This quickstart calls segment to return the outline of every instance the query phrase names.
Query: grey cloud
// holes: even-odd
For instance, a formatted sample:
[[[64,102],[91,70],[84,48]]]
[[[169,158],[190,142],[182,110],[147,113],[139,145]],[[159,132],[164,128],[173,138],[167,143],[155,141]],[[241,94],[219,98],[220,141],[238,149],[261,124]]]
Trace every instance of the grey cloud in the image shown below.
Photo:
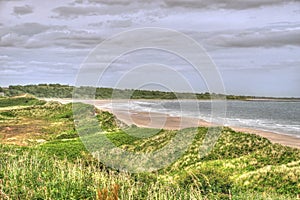
[[[29,39],[33,36],[44,32],[51,28],[49,27],[51,26],[46,26],[36,23],[26,23],[18,25],[11,27],[6,27],[0,28],[0,46],[9,47],[20,47],[24,46]]]
[[[13,11],[15,15],[24,15],[28,14],[33,13],[33,7],[29,6],[30,5],[27,5],[23,6],[18,6],[14,7],[14,10]]]
[[[46,72],[52,74],[59,74],[63,73],[63,74],[67,73],[71,73],[76,71],[77,70],[72,63],[68,63],[50,62],[32,61],[29,62],[24,64],[27,65],[28,65],[35,69],[35,71],[40,72]]]
[[[78,16],[79,15],[91,16],[92,15],[97,15],[101,13],[102,9],[97,7],[77,7],[64,6],[53,9],[55,10],[52,11],[58,14],[58,16],[56,17],[67,18],[74,18]]]
[[[79,5],[76,5],[72,4],[68,6],[61,6],[53,9],[52,11],[58,14],[57,15],[53,17],[58,18],[63,18],[70,19],[76,18],[80,16],[84,16],[105,15],[115,15],[119,16],[125,14],[131,13],[135,13],[135,15],[138,11],[142,10],[144,14],[151,15],[152,15],[150,11],[150,10],[154,10],[160,8],[157,6],[157,2],[151,3],[147,1],[140,1],[142,2],[136,1],[91,1],[87,2],[83,2]],[[121,2],[129,2],[127,3],[119,3]],[[96,5],[92,5],[90,4],[95,4],[93,3],[97,3]]]
[[[287,3],[292,2],[297,2],[297,0],[262,0],[264,1],[258,0],[161,0],[163,1],[155,0],[134,1],[130,0],[118,0],[114,1],[100,0],[86,0],[88,1],[80,0],[75,0],[75,3],[81,4],[88,3],[100,4],[109,5],[123,5],[123,6],[135,3],[157,3],[161,5],[164,5],[164,7],[183,7],[199,9],[215,8],[238,9],[245,9],[256,8],[264,6],[271,6],[271,5]]]
[[[71,63],[66,63],[48,62],[32,61],[28,62],[20,61],[9,61],[11,62],[0,63],[2,65],[0,69],[1,74],[12,75],[22,74],[27,73],[33,73],[31,72],[38,73],[46,73],[49,75],[54,74],[52,75],[61,74],[66,74],[75,73],[78,69]]]
[[[110,27],[115,28],[123,28],[130,27],[132,25],[132,21],[130,20],[110,20],[106,22],[111,25],[110,26]]]
[[[103,41],[103,38],[98,34],[99,33],[80,30],[72,30],[64,29],[64,31],[60,31],[52,32],[46,35],[41,35],[41,38],[38,39],[41,40],[44,36],[46,40],[48,37],[52,43],[56,46],[60,46],[66,48],[78,48],[80,49],[87,48],[89,49],[94,47],[102,41]]]
[[[104,23],[102,22],[99,22],[95,23],[91,23],[87,25],[90,27],[99,27],[103,26]]]
[[[116,4],[121,5],[127,5],[131,3],[133,1],[123,0],[116,0],[112,1],[98,0],[88,0],[89,3],[98,3],[110,5]]]
[[[184,7],[201,9],[206,8],[217,8],[238,9],[245,9],[256,8],[264,6],[270,6],[276,4],[281,4],[291,2],[296,2],[296,0],[266,0],[262,1],[260,0],[188,0],[182,1],[184,0],[164,0],[165,6],[170,7]]]
[[[124,9],[122,6],[118,5],[117,6],[109,7],[86,6],[64,6],[53,9],[53,12],[57,13],[57,16],[54,16],[54,18],[61,18],[72,19],[76,18],[80,16],[88,16],[107,15],[120,15],[126,13],[133,12],[140,9],[141,8],[136,7],[132,7],[129,9]]]
[[[51,28],[49,27],[51,26],[47,26],[36,23],[26,23],[22,24],[10,27],[4,26],[1,28],[0,29],[0,37],[2,37],[6,35],[16,35],[28,37],[37,34],[41,33]]]
[[[30,39],[25,43],[23,47],[28,48],[34,48],[53,47],[61,47],[70,49],[74,48],[75,49],[90,49],[94,47],[102,41],[102,38],[96,35],[90,36],[84,36],[74,32],[75,33],[67,34],[58,34],[54,33],[42,34],[34,37]]]
[[[86,0],[88,1],[80,0],[76,0],[73,2],[81,4],[86,3],[100,4],[111,5],[127,5],[131,4],[135,2],[142,3],[147,3],[155,1],[156,0],[142,0],[138,1],[126,0],[115,0],[111,1],[107,0]]]
[[[30,26],[32,27],[36,27],[31,30],[27,30],[28,26],[23,24],[23,25],[16,26],[5,30],[1,30],[0,39],[0,46],[7,47],[11,47],[35,48],[52,47],[75,48],[83,49],[86,48],[92,48],[98,44],[103,40],[101,36],[97,33],[87,31],[71,30],[64,26],[57,26],[49,27],[41,25]]]
[[[61,46],[67,48],[78,48],[80,49],[85,48],[89,48],[87,49],[93,48],[100,43],[103,39],[100,37],[96,35],[88,37],[81,36],[77,35],[72,35],[74,36],[66,37],[61,37],[57,38],[53,41],[55,46]]]
[[[205,41],[207,44],[216,46],[225,47],[239,47],[243,48],[254,47],[277,47],[289,45],[296,46],[300,46],[300,29],[296,29],[294,30],[278,30],[274,31],[270,30],[256,30],[245,32],[241,32],[237,34],[227,35],[220,35],[209,39]]]
[[[14,26],[14,27],[9,28],[9,31],[12,32],[18,33],[20,35],[24,35],[29,36],[41,33],[51,28],[50,26],[46,26],[38,23],[25,23],[23,24]]]
[[[28,40],[28,37],[19,35],[15,33],[10,33],[6,34],[0,37],[0,46],[5,47],[16,47],[22,45],[27,38]]]

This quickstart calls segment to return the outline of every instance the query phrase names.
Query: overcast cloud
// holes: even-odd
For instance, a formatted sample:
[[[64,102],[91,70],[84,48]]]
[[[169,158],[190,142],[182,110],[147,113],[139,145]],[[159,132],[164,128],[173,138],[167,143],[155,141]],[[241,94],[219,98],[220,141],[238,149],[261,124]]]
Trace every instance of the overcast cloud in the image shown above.
[[[17,84],[56,82],[74,85],[76,81],[76,76],[81,64],[89,54],[99,43],[115,34],[135,28],[156,27],[172,29],[182,32],[193,38],[203,46],[216,64],[224,82],[227,93],[252,95],[273,96],[300,96],[300,2],[296,0],[200,0],[111,0],[54,0],[50,1],[28,0],[0,0],[0,85],[5,86]],[[132,67],[149,63],[161,63],[171,66],[189,80],[195,89],[200,92],[207,90],[203,80],[199,80],[194,76],[192,67],[184,61],[158,52],[149,54],[149,52],[122,56],[113,64],[107,74],[103,86],[114,86],[111,80],[116,79]],[[174,84],[173,78],[165,73],[165,78]],[[160,77],[162,74],[158,72],[152,72]],[[170,38],[161,38],[162,43]],[[139,71],[140,77],[147,76]],[[178,85],[178,90],[184,90]]]
[[[19,15],[24,15],[29,14],[33,12],[33,7],[26,5],[24,6],[18,6],[14,7],[14,14]]]

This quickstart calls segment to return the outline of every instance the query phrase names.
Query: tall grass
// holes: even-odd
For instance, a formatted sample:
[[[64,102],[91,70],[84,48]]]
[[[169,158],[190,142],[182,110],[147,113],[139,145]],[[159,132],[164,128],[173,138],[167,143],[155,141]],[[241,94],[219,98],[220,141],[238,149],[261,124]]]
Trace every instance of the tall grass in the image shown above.
[[[126,200],[153,199],[159,200],[172,199],[188,200],[193,199],[259,199],[296,199],[300,192],[300,150],[275,144],[259,136],[235,132],[228,128],[224,129],[213,150],[207,155],[199,158],[199,150],[208,128],[199,127],[192,143],[183,154],[183,155],[169,166],[156,172],[134,174],[116,171],[106,167],[88,153],[75,131],[73,121],[71,104],[63,105],[54,102],[43,105],[38,105],[19,109],[7,110],[0,112],[0,137],[10,135],[6,131],[8,127],[24,140],[43,138],[49,141],[41,144],[32,142],[30,147],[0,145],[0,199],[88,199],[109,200],[122,199]],[[106,137],[118,147],[137,153],[147,153],[156,151],[168,144],[177,133],[186,138],[192,130],[186,129],[179,132],[169,131],[160,131],[142,128],[124,126],[109,113],[96,111],[99,122],[81,127],[86,130],[101,129],[106,131]],[[98,141],[99,134],[84,136],[91,141]],[[94,107],[86,106],[88,113],[94,116]],[[35,137],[36,132],[42,133]],[[6,142],[3,138],[0,142]]]
[[[191,186],[183,186],[162,181],[157,178],[157,174],[131,174],[124,172],[117,172],[113,170],[105,168],[100,163],[87,156],[71,161],[67,159],[63,159],[53,156],[46,155],[42,152],[7,147],[1,149],[1,154],[0,159],[1,163],[0,172],[0,199],[93,199],[106,200],[115,199],[117,193],[117,199],[132,200],[152,199],[163,200],[171,199],[175,200],[179,199],[183,200],[198,199],[196,200],[207,199],[289,199],[289,196],[280,196],[268,194],[256,193],[247,193],[220,194],[208,193],[204,194],[201,183]]]
[[[10,199],[96,199],[99,195],[99,191],[111,188],[117,184],[119,186],[118,191],[118,198],[131,200],[142,199],[202,199],[201,192],[197,189],[186,191],[179,187],[161,183],[159,181],[147,182],[139,181],[139,175],[134,175],[124,172],[117,172],[109,169],[105,169],[97,162],[88,162],[84,159],[78,159],[72,162],[66,159],[60,159],[55,157],[49,158],[49,155],[45,155],[42,152],[22,151],[22,153],[12,149],[3,153],[1,157],[0,177],[1,199],[9,198]]]

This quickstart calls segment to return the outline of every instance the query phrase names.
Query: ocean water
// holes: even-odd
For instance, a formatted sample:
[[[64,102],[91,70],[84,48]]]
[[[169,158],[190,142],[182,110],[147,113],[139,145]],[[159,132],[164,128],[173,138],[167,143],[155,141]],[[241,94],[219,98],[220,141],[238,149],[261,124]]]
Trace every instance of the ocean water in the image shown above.
[[[174,100],[168,101],[163,100],[161,101],[140,101],[132,101],[125,103],[116,103],[104,105],[103,107],[118,109],[137,111],[165,113],[174,116],[184,116],[202,119],[209,122],[220,123],[227,126],[234,126],[257,129],[295,136],[300,138],[300,102],[261,101],[232,101],[218,102],[214,104],[210,101],[202,101],[184,100],[178,101]],[[218,104],[225,105],[226,107],[226,113],[222,108],[218,110]],[[216,105],[217,111],[212,115],[212,105]]]

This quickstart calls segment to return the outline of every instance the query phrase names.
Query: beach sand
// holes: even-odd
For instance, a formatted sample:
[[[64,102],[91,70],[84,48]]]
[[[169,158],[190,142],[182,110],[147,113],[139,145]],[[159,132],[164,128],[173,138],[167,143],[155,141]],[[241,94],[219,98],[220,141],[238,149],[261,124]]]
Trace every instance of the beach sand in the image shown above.
[[[201,120],[193,118],[183,117],[176,117],[165,114],[157,113],[153,113],[130,111],[113,111],[113,114],[120,120],[129,125],[134,124],[137,126],[142,127],[155,128],[171,130],[177,130],[190,127],[196,127],[200,126],[205,127],[218,126],[211,123]],[[300,149],[300,138],[293,137],[288,135],[253,129],[240,127],[229,127],[238,132],[242,132],[246,133],[255,134],[264,137],[268,139],[272,142],[281,144],[286,146],[295,147]]]
[[[99,109],[111,112],[120,120],[129,125],[133,124],[139,127],[157,128],[162,129],[173,130],[177,130],[190,127],[196,127],[200,126],[207,127],[215,126],[217,125],[198,119],[194,118],[184,117],[171,116],[167,114],[158,113],[150,112],[139,112],[132,110],[121,110],[111,109],[106,107],[107,104],[111,103],[111,100],[94,100],[92,101],[81,101],[81,102],[93,104]],[[272,142],[281,144],[287,146],[298,148],[300,149],[300,138],[295,137],[283,134],[266,131],[240,127],[229,127],[232,129],[239,132],[254,134],[264,137],[268,139]],[[73,101],[70,99],[43,99],[49,101],[57,101],[63,103],[69,103]],[[114,102],[124,102],[124,100],[114,100]]]

